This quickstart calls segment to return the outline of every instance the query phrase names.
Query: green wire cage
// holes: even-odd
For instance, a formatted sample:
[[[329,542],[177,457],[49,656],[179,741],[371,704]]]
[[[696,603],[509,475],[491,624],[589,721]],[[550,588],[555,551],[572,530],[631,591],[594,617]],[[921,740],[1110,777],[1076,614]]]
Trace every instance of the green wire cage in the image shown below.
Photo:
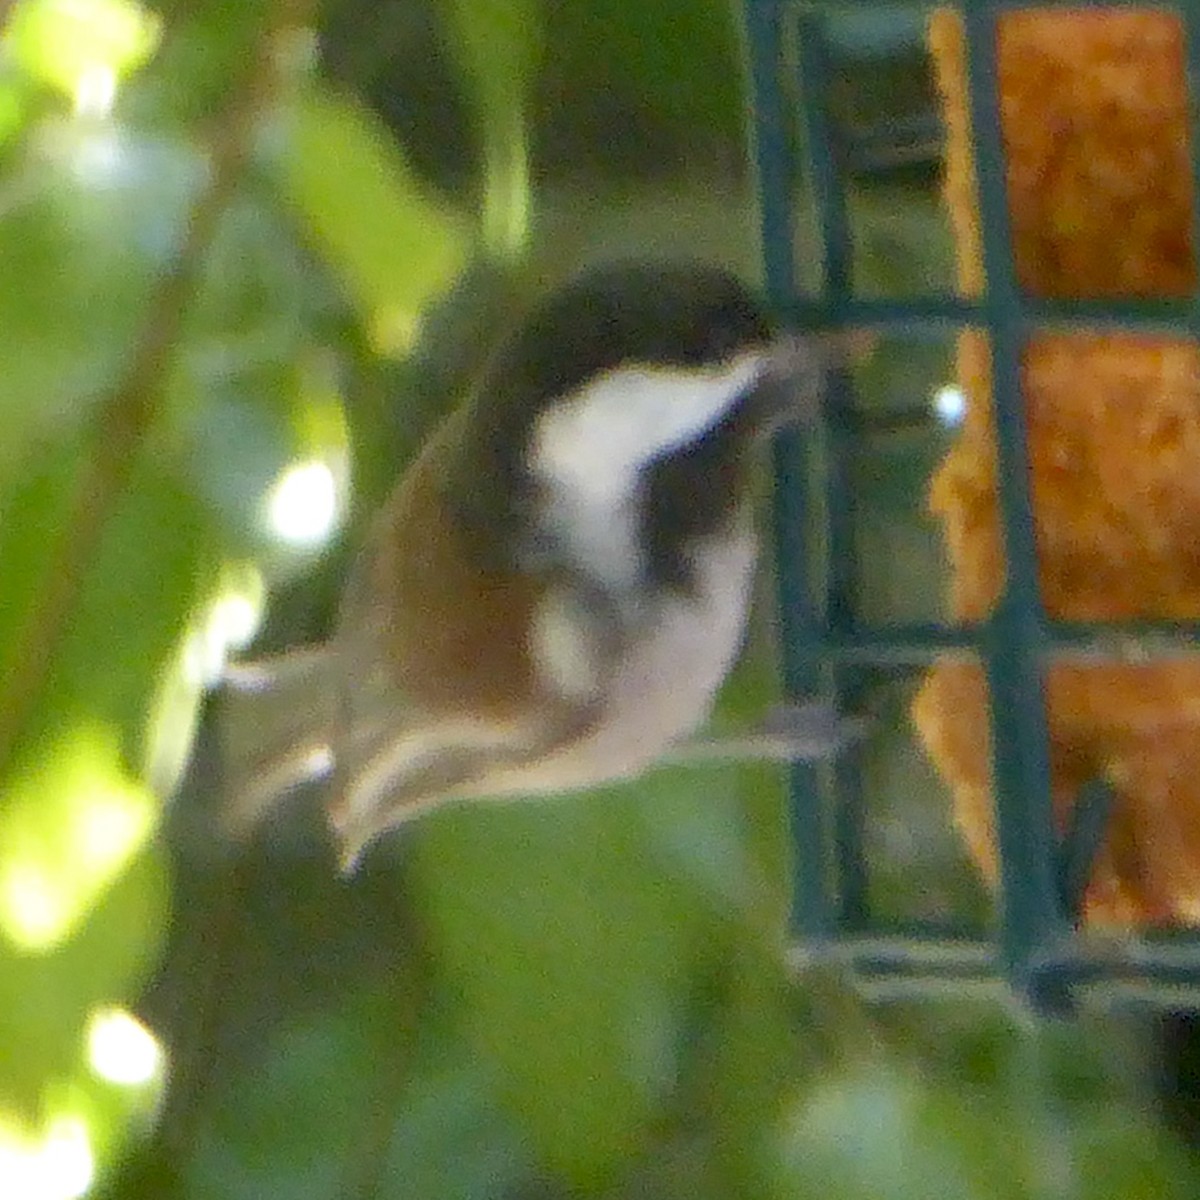
[[[975,626],[878,623],[861,619],[852,600],[858,571],[849,460],[854,440],[851,375],[833,380],[818,437],[784,437],[777,448],[776,520],[785,686],[792,695],[824,694],[853,709],[856,670],[925,666],[950,651],[974,653],[984,668],[989,696],[999,887],[992,936],[954,936],[938,925],[919,922],[900,930],[875,920],[868,899],[861,755],[852,749],[834,766],[795,765],[791,785],[795,841],[794,925],[802,952],[844,960],[869,984],[883,991],[923,990],[948,981],[1006,980],[1042,1011],[1063,1011],[1083,986],[1194,1002],[1200,983],[1200,941],[1182,932],[1100,943],[1077,931],[1078,906],[1113,805],[1108,785],[1097,779],[1079,793],[1068,830],[1059,832],[1052,812],[1050,740],[1044,687],[1051,656],[1101,647],[1115,634],[1132,639],[1167,636],[1175,647],[1200,635],[1200,623],[1081,624],[1048,620],[1040,592],[1021,381],[1021,347],[1038,329],[1115,329],[1195,336],[1200,329],[1200,297],[1115,303],[1037,301],[1021,293],[1014,264],[997,84],[997,20],[1005,11],[1054,5],[981,0],[959,2],[965,39],[986,289],[977,301],[942,293],[881,300],[862,296],[854,286],[844,143],[831,108],[830,22],[834,12],[862,18],[883,7],[866,1],[832,4],[746,0],[765,273],[771,300],[798,328],[861,327],[919,342],[971,327],[986,332],[991,352],[1000,521],[1007,567],[1006,584],[990,619]],[[1182,6],[1189,79],[1200,80],[1200,18]],[[816,246],[798,246],[796,209],[801,186],[812,212]],[[815,289],[799,282],[805,253],[822,266]]]

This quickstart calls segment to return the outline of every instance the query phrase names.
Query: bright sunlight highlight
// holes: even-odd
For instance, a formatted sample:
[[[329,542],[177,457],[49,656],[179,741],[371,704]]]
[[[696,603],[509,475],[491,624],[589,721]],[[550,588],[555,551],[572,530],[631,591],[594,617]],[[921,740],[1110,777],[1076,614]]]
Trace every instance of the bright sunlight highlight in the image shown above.
[[[0,824],[0,934],[24,952],[46,952],[61,944],[144,843],[154,824],[158,807],[151,792],[124,773],[116,737],[104,730],[81,728],[38,762],[37,768],[17,777],[4,799]]]
[[[311,461],[295,464],[287,469],[268,494],[266,512],[268,526],[275,537],[290,545],[307,548],[319,547],[328,539],[335,527],[338,515],[337,485],[332,469],[325,462]]]
[[[60,894],[43,872],[30,862],[15,861],[0,869],[0,929],[4,929],[12,941],[23,948],[38,948],[56,943],[62,928],[69,920]]]
[[[948,384],[936,389],[933,398],[934,411],[940,421],[947,426],[954,427],[961,423],[966,411],[966,398],[961,388],[955,384]]]
[[[189,686],[207,686],[219,679],[224,669],[229,650],[242,648],[252,640],[260,625],[265,605],[266,586],[262,576],[256,567],[246,564],[227,564],[222,573],[220,590],[207,611],[188,635],[184,648],[182,666],[185,680]]]
[[[244,592],[229,591],[219,596],[210,615],[209,624],[213,637],[222,641],[227,647],[240,648],[248,644],[253,638],[260,624],[263,606],[261,587],[258,595],[253,596]]]
[[[74,104],[76,115],[83,117],[105,118],[110,114],[116,97],[117,83],[116,72],[107,64],[91,64],[77,79],[74,95]]]
[[[94,1011],[87,1026],[87,1058],[92,1071],[104,1081],[125,1086],[140,1086],[154,1082],[160,1075],[163,1059],[162,1049],[156,1038],[131,1014],[120,1008],[107,1008]]]
[[[203,690],[217,681],[223,674],[230,649],[247,645],[256,634],[265,607],[266,587],[261,571],[251,563],[231,562],[222,566],[214,599],[199,608],[184,633],[176,652],[165,666],[146,726],[143,776],[157,796],[164,797],[173,793],[184,773],[192,745],[198,709]]]
[[[83,1118],[73,1114],[62,1114],[51,1120],[40,1137],[29,1135],[0,1123],[0,1195],[7,1200],[73,1200],[86,1194],[94,1179],[95,1163],[87,1125]]]
[[[160,33],[160,19],[131,0],[28,0],[15,8],[5,31],[5,47],[11,60],[28,75],[67,94],[79,115],[106,116],[111,110],[120,78],[144,63],[156,48]]]

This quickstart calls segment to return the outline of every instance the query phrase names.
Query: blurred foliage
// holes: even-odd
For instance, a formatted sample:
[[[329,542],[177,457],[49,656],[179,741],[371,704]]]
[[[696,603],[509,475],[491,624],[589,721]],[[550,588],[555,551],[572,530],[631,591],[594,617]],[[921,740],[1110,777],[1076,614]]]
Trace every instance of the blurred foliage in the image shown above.
[[[590,257],[620,252],[701,253],[755,271],[754,208],[744,172],[745,103],[735,16],[724,0],[603,0],[553,7],[533,0],[331,0],[321,9],[302,0],[19,0],[0,8],[0,358],[0,1189],[3,1200],[332,1197],[722,1200],[732,1197],[1118,1197],[1194,1195],[1193,1167],[1156,1121],[1145,1020],[1136,1012],[1043,1026],[992,997],[871,1006],[831,970],[795,971],[787,955],[790,833],[783,786],[775,770],[661,771],[640,784],[562,801],[441,810],[374,851],[353,879],[339,878],[313,795],[302,795],[248,846],[219,835],[221,756],[199,714],[227,654],[257,638],[259,648],[304,642],[325,632],[356,531],[435,418],[464,392],[512,306]],[[947,282],[949,257],[928,170],[875,155],[890,96],[928,102],[918,19],[888,7],[876,23],[840,25],[847,124],[867,130],[853,205],[859,286],[877,294]],[[928,392],[946,373],[946,349],[893,348],[865,368],[861,537],[889,567],[863,583],[865,611],[885,616],[929,600],[937,553],[919,511],[924,480],[946,436],[928,420]],[[874,693],[883,728],[867,751],[880,863],[871,903],[889,918],[954,907],[985,921],[986,905],[903,725],[903,681],[887,680]],[[762,631],[723,701],[727,720],[755,712],[772,689],[771,639]]]

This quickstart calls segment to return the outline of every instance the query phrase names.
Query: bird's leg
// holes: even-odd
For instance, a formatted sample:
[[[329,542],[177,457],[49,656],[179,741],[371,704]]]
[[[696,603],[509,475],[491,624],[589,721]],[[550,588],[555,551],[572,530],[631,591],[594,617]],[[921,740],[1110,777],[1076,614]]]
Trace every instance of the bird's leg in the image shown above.
[[[777,704],[757,723],[743,731],[696,735],[675,744],[663,757],[662,763],[686,765],[708,762],[760,760],[775,761],[816,761],[831,758],[865,737],[869,726],[865,719],[843,715],[825,700]]]

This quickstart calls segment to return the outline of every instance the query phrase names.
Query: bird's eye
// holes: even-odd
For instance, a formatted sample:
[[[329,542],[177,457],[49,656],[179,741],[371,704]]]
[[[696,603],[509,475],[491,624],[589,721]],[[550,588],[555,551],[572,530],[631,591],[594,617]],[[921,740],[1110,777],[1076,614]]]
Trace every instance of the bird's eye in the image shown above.
[[[702,360],[712,362],[726,361],[754,343],[765,340],[767,334],[756,325],[742,319],[735,313],[714,324],[710,324],[703,334],[699,335],[696,342],[697,349]]]
[[[734,356],[737,352],[754,344],[765,342],[770,337],[766,320],[755,306],[738,298],[729,300],[707,314],[707,318],[698,323],[697,333],[702,334],[706,357],[710,360],[726,360]]]
[[[736,339],[729,328],[722,325],[708,330],[697,338],[697,344],[700,358],[707,360],[723,360],[730,356],[736,347]]]
[[[697,348],[707,361],[723,361],[733,356],[737,351],[751,340],[753,331],[747,328],[746,322],[740,318],[740,314],[732,312],[723,314],[715,320],[710,319],[703,328],[697,330]]]

